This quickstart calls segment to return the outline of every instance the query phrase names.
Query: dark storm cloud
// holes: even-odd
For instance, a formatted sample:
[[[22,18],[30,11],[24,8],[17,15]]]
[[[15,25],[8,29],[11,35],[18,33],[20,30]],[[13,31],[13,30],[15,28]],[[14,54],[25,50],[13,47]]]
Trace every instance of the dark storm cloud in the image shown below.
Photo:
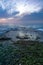
[[[28,14],[22,17],[24,18],[20,19],[23,21],[32,21],[39,20],[37,21],[43,20],[43,8],[41,11],[36,13],[36,12],[33,13],[29,15],[30,14]]]

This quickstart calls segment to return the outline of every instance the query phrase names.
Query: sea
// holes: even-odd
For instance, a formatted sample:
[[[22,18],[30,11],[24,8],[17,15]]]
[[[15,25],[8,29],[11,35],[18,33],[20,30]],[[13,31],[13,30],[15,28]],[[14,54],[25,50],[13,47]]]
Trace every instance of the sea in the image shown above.
[[[0,24],[0,34],[3,33],[5,32],[3,31],[7,31],[11,29],[12,28],[13,29],[23,27],[36,29],[40,31],[43,31],[43,24],[37,24],[36,26],[36,24],[24,25],[18,25],[10,24],[12,25],[8,24],[10,25],[4,24]]]
[[[43,42],[43,25],[41,24],[37,24],[36,26],[36,24],[24,25],[20,25],[8,24],[10,25],[4,24],[0,24],[0,39],[1,37],[2,36],[7,32],[11,30],[17,31],[21,30],[19,31],[23,30],[23,32],[25,28],[29,30],[29,29],[36,30],[39,32],[41,32],[41,39]],[[16,35],[15,32],[14,35]],[[27,30],[26,29],[26,31],[27,31]]]
[[[43,33],[43,24],[37,24],[36,26],[36,24],[24,25],[20,25],[8,24],[10,25],[4,24],[0,24],[0,36],[5,33],[5,32],[13,29],[16,30],[21,27],[22,29],[22,27],[35,29],[39,31],[42,31]]]

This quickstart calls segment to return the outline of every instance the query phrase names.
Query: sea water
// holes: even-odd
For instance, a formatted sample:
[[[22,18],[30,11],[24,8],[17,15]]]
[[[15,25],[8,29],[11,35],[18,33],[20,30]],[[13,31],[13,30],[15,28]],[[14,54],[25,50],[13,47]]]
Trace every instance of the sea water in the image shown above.
[[[11,31],[9,30],[13,31],[11,30],[15,31],[13,32],[15,36],[14,35],[15,38],[13,39],[16,39],[16,34],[18,34],[14,32],[17,31],[15,32],[20,31],[29,32],[27,31],[31,29],[32,30],[38,30],[36,31],[41,32],[41,41],[43,41],[43,25],[37,25],[33,24],[35,25],[26,25],[28,26],[24,25],[25,26],[21,25],[17,26],[18,25],[14,26],[16,25],[0,25],[0,37],[4,35],[5,33]],[[26,31],[24,30],[27,29]],[[10,37],[11,37],[11,36],[10,35]]]
[[[11,28],[16,30],[16,29],[20,28],[20,26],[11,25],[13,26],[7,25],[0,25],[0,35],[7,31],[11,29]],[[43,31],[43,25],[41,24],[42,25],[37,25],[33,24],[35,25],[31,25],[25,26],[25,25],[23,26],[21,25],[21,29],[22,27],[35,29],[39,31]]]

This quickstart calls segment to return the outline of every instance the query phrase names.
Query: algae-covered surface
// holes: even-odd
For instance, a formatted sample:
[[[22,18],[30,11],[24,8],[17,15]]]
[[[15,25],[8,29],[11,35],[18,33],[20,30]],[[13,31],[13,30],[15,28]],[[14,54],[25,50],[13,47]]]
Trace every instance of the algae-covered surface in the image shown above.
[[[6,40],[6,45],[8,43],[7,47],[4,43],[5,42],[0,42],[0,65],[43,65],[43,42],[33,41],[35,42],[31,41],[19,41],[9,44],[8,40],[7,42]]]

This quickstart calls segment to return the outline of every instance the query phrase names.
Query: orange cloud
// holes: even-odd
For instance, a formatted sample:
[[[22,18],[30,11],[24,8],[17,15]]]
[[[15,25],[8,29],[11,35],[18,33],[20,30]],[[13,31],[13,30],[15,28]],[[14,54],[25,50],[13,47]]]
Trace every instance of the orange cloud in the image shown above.
[[[1,18],[0,21],[0,23],[5,23],[6,19],[5,18]]]
[[[1,18],[0,21],[0,23],[2,23],[12,24],[12,23],[16,24],[20,23],[19,19],[20,21],[20,18]]]

